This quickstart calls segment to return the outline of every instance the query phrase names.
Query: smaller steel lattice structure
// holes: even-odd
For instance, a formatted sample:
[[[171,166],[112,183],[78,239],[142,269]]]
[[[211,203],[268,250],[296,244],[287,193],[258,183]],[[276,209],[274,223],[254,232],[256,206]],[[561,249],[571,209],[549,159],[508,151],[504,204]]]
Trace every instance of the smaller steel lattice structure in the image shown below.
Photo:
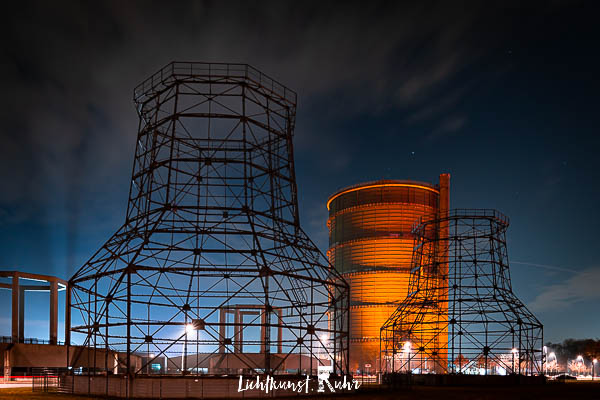
[[[496,374],[500,375],[513,373],[527,375],[541,374],[543,358],[543,325],[512,292],[505,235],[509,222],[508,218],[495,210],[475,209],[471,210],[452,210],[445,216],[418,224],[414,227],[415,241],[408,296],[381,328],[381,368],[384,373],[463,373],[487,375]]]

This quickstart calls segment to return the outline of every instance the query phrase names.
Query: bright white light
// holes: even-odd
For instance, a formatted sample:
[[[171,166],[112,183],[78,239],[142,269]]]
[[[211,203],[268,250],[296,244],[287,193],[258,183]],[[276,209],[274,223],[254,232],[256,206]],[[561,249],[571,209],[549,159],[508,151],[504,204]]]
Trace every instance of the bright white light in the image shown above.
[[[325,333],[319,336],[320,341],[324,344],[324,345],[328,343],[329,339],[329,334]]]
[[[49,282],[48,280],[42,279],[32,278],[20,276],[19,279],[23,280],[27,280],[41,282]]]
[[[517,352],[518,354],[518,350],[515,348],[514,347],[511,351],[511,352],[516,354]]]
[[[548,346],[543,346],[543,352],[546,353],[547,353],[548,348],[546,347]]]
[[[593,359],[593,362],[594,364],[597,363],[598,360],[597,359]]]
[[[577,358],[578,361],[582,361],[583,359],[584,358],[580,355],[578,355]]]
[[[555,352],[551,352],[549,355],[549,357],[557,358],[556,357],[556,356]]]
[[[193,324],[187,324],[186,327],[186,331],[189,335],[189,333],[193,333],[195,331],[194,326]]]
[[[409,352],[411,349],[411,342],[405,342],[405,344],[403,346],[403,350],[407,352]]]

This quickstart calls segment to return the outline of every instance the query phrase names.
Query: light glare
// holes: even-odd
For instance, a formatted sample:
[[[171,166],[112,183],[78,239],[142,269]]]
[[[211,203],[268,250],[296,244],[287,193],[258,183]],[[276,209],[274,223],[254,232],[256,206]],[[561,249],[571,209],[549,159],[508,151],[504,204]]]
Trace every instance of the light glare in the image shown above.
[[[189,333],[193,333],[195,330],[193,324],[187,324],[186,327],[186,332]]]

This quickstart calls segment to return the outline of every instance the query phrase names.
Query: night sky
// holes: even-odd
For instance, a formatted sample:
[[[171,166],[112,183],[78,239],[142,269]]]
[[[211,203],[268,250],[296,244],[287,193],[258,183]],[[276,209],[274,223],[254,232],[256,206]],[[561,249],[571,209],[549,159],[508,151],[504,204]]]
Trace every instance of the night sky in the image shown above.
[[[295,155],[302,226],[324,252],[327,245],[326,198],[340,187],[375,179],[413,179],[436,183],[440,173],[451,173],[451,208],[495,208],[509,216],[508,247],[514,291],[545,325],[545,342],[572,338],[600,337],[600,263],[598,259],[600,218],[599,124],[600,62],[598,17],[600,9],[594,2],[386,2],[215,2],[20,2],[17,7],[3,9],[1,74],[2,88],[0,159],[0,268],[56,275],[67,280],[124,221],[138,121],[132,98],[133,87],[172,60],[248,63],[298,92]],[[32,295],[27,304],[26,337],[48,337],[43,295]],[[10,335],[7,292],[2,293],[1,335]]]

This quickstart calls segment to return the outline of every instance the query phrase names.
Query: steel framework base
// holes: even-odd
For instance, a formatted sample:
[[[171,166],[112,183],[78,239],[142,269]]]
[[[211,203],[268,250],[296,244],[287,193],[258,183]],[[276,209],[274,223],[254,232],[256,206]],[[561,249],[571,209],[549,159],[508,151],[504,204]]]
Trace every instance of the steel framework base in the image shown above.
[[[318,366],[329,366],[340,375],[348,372],[348,286],[300,227],[292,143],[297,94],[246,64],[171,63],[138,86],[133,94],[139,115],[139,128],[125,223],[70,280],[71,330],[67,342],[76,342],[88,349],[72,357],[71,366],[86,365],[78,372],[134,375],[155,374],[238,374],[317,373]]]
[[[507,217],[494,210],[453,210],[446,216],[422,223],[414,229],[416,234],[408,296],[381,329],[381,358],[383,371],[390,373],[404,372],[431,373],[463,373],[487,375],[519,374],[528,375],[542,374],[543,326],[513,293],[510,278],[505,233],[509,223]]]

